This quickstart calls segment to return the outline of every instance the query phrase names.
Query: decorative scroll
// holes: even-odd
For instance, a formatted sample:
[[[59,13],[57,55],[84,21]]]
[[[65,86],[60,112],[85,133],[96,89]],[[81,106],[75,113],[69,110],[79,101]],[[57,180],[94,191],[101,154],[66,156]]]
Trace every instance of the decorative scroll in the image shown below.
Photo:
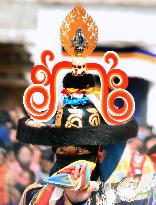
[[[34,66],[31,71],[31,78],[33,85],[30,86],[25,90],[23,98],[23,103],[28,114],[32,119],[40,121],[45,122],[49,120],[53,117],[56,112],[57,105],[56,94],[56,76],[60,69],[67,69],[71,68],[72,64],[69,62],[65,62],[67,61],[60,62],[54,65],[52,73],[51,72],[48,66],[47,62],[47,58],[48,56],[50,61],[53,61],[54,57],[54,55],[51,51],[47,50],[45,50],[41,55],[41,60],[42,64]],[[42,94],[44,99],[42,103],[38,104],[34,101],[34,94],[38,92]],[[42,73],[44,77],[41,81],[37,75],[39,74]],[[49,90],[48,92],[48,87],[46,86],[49,86]]]
[[[128,78],[125,72],[118,68],[119,58],[116,53],[111,51],[112,52],[107,52],[104,56],[104,62],[108,64],[111,63],[110,60],[112,61],[112,66],[107,74],[105,70],[100,64],[92,63],[87,63],[87,70],[96,70],[99,72],[101,79],[101,84],[100,103],[101,113],[103,118],[108,124],[115,125],[125,123],[130,120],[135,110],[135,103],[133,97],[129,92],[125,90],[128,85]],[[29,87],[25,91],[23,99],[24,105],[29,115],[35,120],[44,121],[48,121],[53,117],[56,112],[57,101],[56,100],[56,78],[57,74],[60,69],[69,69],[73,66],[70,62],[64,61],[57,63],[53,68],[51,73],[49,69],[47,64],[46,57],[49,56],[52,61],[54,57],[52,52],[48,51],[44,51],[41,56],[42,65],[38,65],[34,66],[31,72],[31,77],[33,84]],[[44,97],[42,104],[38,104],[34,101],[33,96],[36,92],[40,92]],[[82,121],[77,114],[72,113],[67,127],[71,127],[75,119]],[[117,98],[121,98],[123,102],[123,106],[120,108],[116,107],[114,102]],[[44,74],[44,79],[40,80],[38,79],[37,74],[40,72]],[[48,92],[47,86],[51,89]],[[116,83],[115,79],[119,79]],[[80,123],[78,127],[81,127]],[[111,91],[109,94],[109,89]]]
[[[107,74],[105,70],[101,65],[94,63],[88,63],[87,65],[87,69],[90,70],[96,70],[99,72],[101,79],[101,90],[100,99],[101,111],[103,119],[109,124],[114,125],[122,124],[125,123],[130,120],[134,113],[135,109],[135,104],[133,96],[127,91],[125,89],[127,88],[128,84],[128,77],[125,72],[121,70],[117,67],[119,62],[119,57],[116,52],[110,51],[104,55],[104,62],[108,64],[112,63],[111,67],[108,73]],[[116,107],[114,101],[118,98],[119,98],[123,100],[124,105],[120,108]],[[113,79],[118,78],[119,82],[115,83]],[[109,90],[110,88],[111,92],[109,94]]]

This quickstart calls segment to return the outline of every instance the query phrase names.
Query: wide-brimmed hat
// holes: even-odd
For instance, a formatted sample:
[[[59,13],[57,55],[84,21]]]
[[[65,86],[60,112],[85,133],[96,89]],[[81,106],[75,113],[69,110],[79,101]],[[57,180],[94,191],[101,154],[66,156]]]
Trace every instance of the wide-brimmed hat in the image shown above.
[[[127,140],[136,136],[137,135],[138,127],[137,123],[135,119],[131,119],[126,123],[118,125],[110,125],[106,123],[97,109],[94,104],[87,96],[87,91],[91,89],[94,90],[99,90],[95,85],[94,75],[89,74],[85,74],[82,76],[73,76],[72,73],[67,73],[63,80],[63,86],[62,95],[64,95],[64,99],[62,105],[58,106],[58,109],[55,115],[52,119],[45,123],[36,121],[30,118],[24,118],[20,120],[19,119],[17,138],[21,141],[28,143],[40,145],[60,146],[77,145],[91,145],[106,144],[118,142]]]

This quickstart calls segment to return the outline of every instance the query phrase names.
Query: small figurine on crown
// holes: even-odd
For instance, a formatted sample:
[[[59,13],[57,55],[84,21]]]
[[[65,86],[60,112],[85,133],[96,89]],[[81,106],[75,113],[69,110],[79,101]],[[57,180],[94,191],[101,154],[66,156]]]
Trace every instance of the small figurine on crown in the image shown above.
[[[128,78],[125,72],[118,68],[119,56],[114,52],[107,52],[104,56],[105,63],[108,64],[110,59],[114,62],[107,74],[104,67],[96,63],[87,63],[86,57],[91,54],[96,46],[98,39],[98,29],[94,21],[81,5],[77,5],[67,16],[60,29],[60,37],[63,47],[72,57],[72,62],[64,61],[55,64],[51,72],[47,65],[46,58],[48,55],[52,61],[55,55],[50,51],[44,51],[41,56],[42,65],[34,66],[31,72],[32,81],[34,85],[30,86],[24,93],[24,104],[30,118],[24,118],[19,121],[17,137],[20,141],[37,145],[46,145],[51,146],[56,156],[56,160],[48,178],[34,184],[27,188],[21,200],[20,204],[43,205],[65,203],[85,203],[96,204],[98,200],[102,204],[114,204],[123,201],[130,201],[142,199],[149,197],[149,192],[141,195],[137,189],[137,197],[135,194],[136,187],[130,187],[126,196],[121,185],[125,183],[127,187],[129,183],[139,184],[141,177],[139,176],[125,180],[112,188],[110,184],[105,183],[113,172],[119,161],[125,146],[125,141],[137,135],[138,126],[136,121],[132,118],[135,108],[134,100],[130,93],[126,90],[128,83]],[[57,88],[56,79],[57,73],[64,69],[68,69],[71,71],[66,74],[63,80],[63,89],[61,93],[63,96],[63,102],[58,105],[57,96]],[[95,86],[95,80],[93,75],[88,72],[94,70],[98,71],[101,81],[101,88]],[[40,104],[36,103],[33,98],[34,92],[41,92],[44,97],[44,101]],[[121,98],[124,103],[123,107],[117,107],[114,102],[116,98]],[[45,78],[40,81],[37,77],[37,72],[42,72]],[[113,80],[117,77],[119,80],[118,84]],[[99,178],[101,186],[97,181]],[[49,86],[49,93],[47,87]]]

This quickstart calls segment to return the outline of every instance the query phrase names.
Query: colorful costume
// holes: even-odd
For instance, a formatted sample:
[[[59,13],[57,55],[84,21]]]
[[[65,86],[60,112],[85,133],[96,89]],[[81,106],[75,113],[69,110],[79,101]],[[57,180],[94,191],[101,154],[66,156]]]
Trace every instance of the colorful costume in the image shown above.
[[[136,192],[141,176],[127,178],[117,184],[110,184],[108,179],[116,167],[124,150],[126,140],[136,136],[138,128],[137,122],[132,117],[134,110],[134,101],[131,95],[125,90],[128,84],[128,79],[125,73],[117,68],[118,64],[118,56],[113,52],[106,53],[104,57],[105,63],[109,64],[109,59],[113,60],[110,71],[106,74],[105,70],[101,65],[94,63],[86,63],[85,57],[90,54],[96,46],[98,35],[98,30],[94,21],[79,4],[69,14],[66,18],[61,27],[60,35],[62,44],[67,52],[74,57],[72,63],[67,61],[60,62],[54,66],[51,75],[46,62],[46,58],[49,54],[51,61],[55,56],[49,51],[44,51],[41,57],[42,65],[35,66],[32,71],[32,80],[35,85],[27,89],[24,96],[24,104],[31,118],[24,118],[19,121],[17,137],[22,142],[40,145],[48,145],[54,148],[72,146],[79,147],[100,146],[107,152],[104,160],[99,166],[100,171],[99,176],[100,190],[97,192],[93,192],[90,198],[82,203],[93,204],[113,204],[124,201],[130,201],[148,198],[153,187],[152,182],[150,187],[146,186],[150,182],[155,180],[155,178],[148,178],[145,189]],[[78,162],[73,163],[62,172],[57,163],[53,167],[49,178],[40,181],[31,186],[25,191],[21,200],[20,205],[29,205],[67,204],[70,203],[64,194],[64,188],[78,189],[76,190],[86,189],[90,181],[91,172],[87,168],[78,182],[71,182],[71,170],[74,169]],[[65,76],[63,80],[63,103],[57,103],[56,84],[56,74],[62,69],[72,69]],[[47,100],[38,105],[31,98],[34,91],[42,93]],[[88,70],[93,71],[98,69],[101,79],[101,89],[95,86],[95,79],[93,74],[90,74]],[[116,98],[121,98],[125,105],[121,107],[113,104]],[[45,75],[45,79],[41,80],[37,80],[36,73],[42,71]],[[48,98],[48,93],[44,87],[50,85],[50,98]],[[115,82],[115,77],[119,78],[119,83]],[[130,195],[125,195],[126,191]],[[35,84],[43,84],[42,86]],[[89,163],[87,159],[87,167]],[[132,189],[132,192],[128,191]]]
[[[139,174],[147,174],[151,175],[155,173],[154,168],[152,163],[149,157],[146,155],[137,151],[132,151],[127,145],[125,149],[125,150],[116,168],[112,174],[109,178],[109,182],[114,182],[112,183],[118,182],[127,176],[131,176]]]

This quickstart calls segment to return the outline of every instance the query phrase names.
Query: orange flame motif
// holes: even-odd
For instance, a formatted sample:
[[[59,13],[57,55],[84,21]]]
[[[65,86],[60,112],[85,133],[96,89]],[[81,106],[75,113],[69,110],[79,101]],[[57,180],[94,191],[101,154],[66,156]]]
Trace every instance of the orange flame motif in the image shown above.
[[[74,48],[72,45],[72,41],[75,34],[78,28],[81,28],[85,37],[86,41],[84,50],[82,54],[80,55],[83,57],[85,57],[91,54],[96,47],[98,39],[98,29],[96,25],[94,20],[92,18],[81,5],[77,5],[67,16],[62,24],[62,25],[60,29],[60,36],[61,42],[66,51],[72,56],[76,56]]]
[[[111,63],[111,67],[107,74],[102,65],[95,63],[87,63],[86,66],[87,71],[91,70],[95,70],[99,73],[101,81],[100,105],[101,113],[103,118],[107,124],[116,125],[125,123],[130,120],[134,113],[135,109],[135,103],[133,97],[129,92],[125,90],[128,85],[128,78],[125,72],[119,69],[119,56],[114,51],[110,51],[104,54],[104,61],[107,65]],[[58,63],[54,65],[54,66],[51,72],[46,61],[48,56],[50,61],[53,61],[54,55],[51,51],[45,50],[41,55],[41,60],[42,64],[34,66],[31,71],[31,78],[33,85],[29,86],[26,90],[23,97],[23,101],[25,108],[32,119],[40,121],[45,122],[49,120],[53,117],[56,112],[57,107],[56,86],[56,77],[58,72],[63,69],[72,69],[72,63],[67,61],[63,61]],[[73,38],[75,34],[77,28],[81,28],[85,37],[83,43],[81,52],[77,52],[83,57],[89,55],[94,49],[96,47],[98,30],[93,20],[79,4],[78,6],[71,11],[66,18],[62,25],[60,34],[62,43],[64,47],[70,55],[74,56],[78,55],[75,52],[73,44]],[[34,100],[34,95],[37,91],[42,94],[44,98],[43,103],[37,104]],[[114,101],[118,98],[123,99],[124,105],[120,108],[116,107]],[[39,73],[43,73],[44,77],[41,81],[38,77]],[[118,83],[113,80],[116,78],[120,79]],[[74,43],[77,42],[74,38]]]

